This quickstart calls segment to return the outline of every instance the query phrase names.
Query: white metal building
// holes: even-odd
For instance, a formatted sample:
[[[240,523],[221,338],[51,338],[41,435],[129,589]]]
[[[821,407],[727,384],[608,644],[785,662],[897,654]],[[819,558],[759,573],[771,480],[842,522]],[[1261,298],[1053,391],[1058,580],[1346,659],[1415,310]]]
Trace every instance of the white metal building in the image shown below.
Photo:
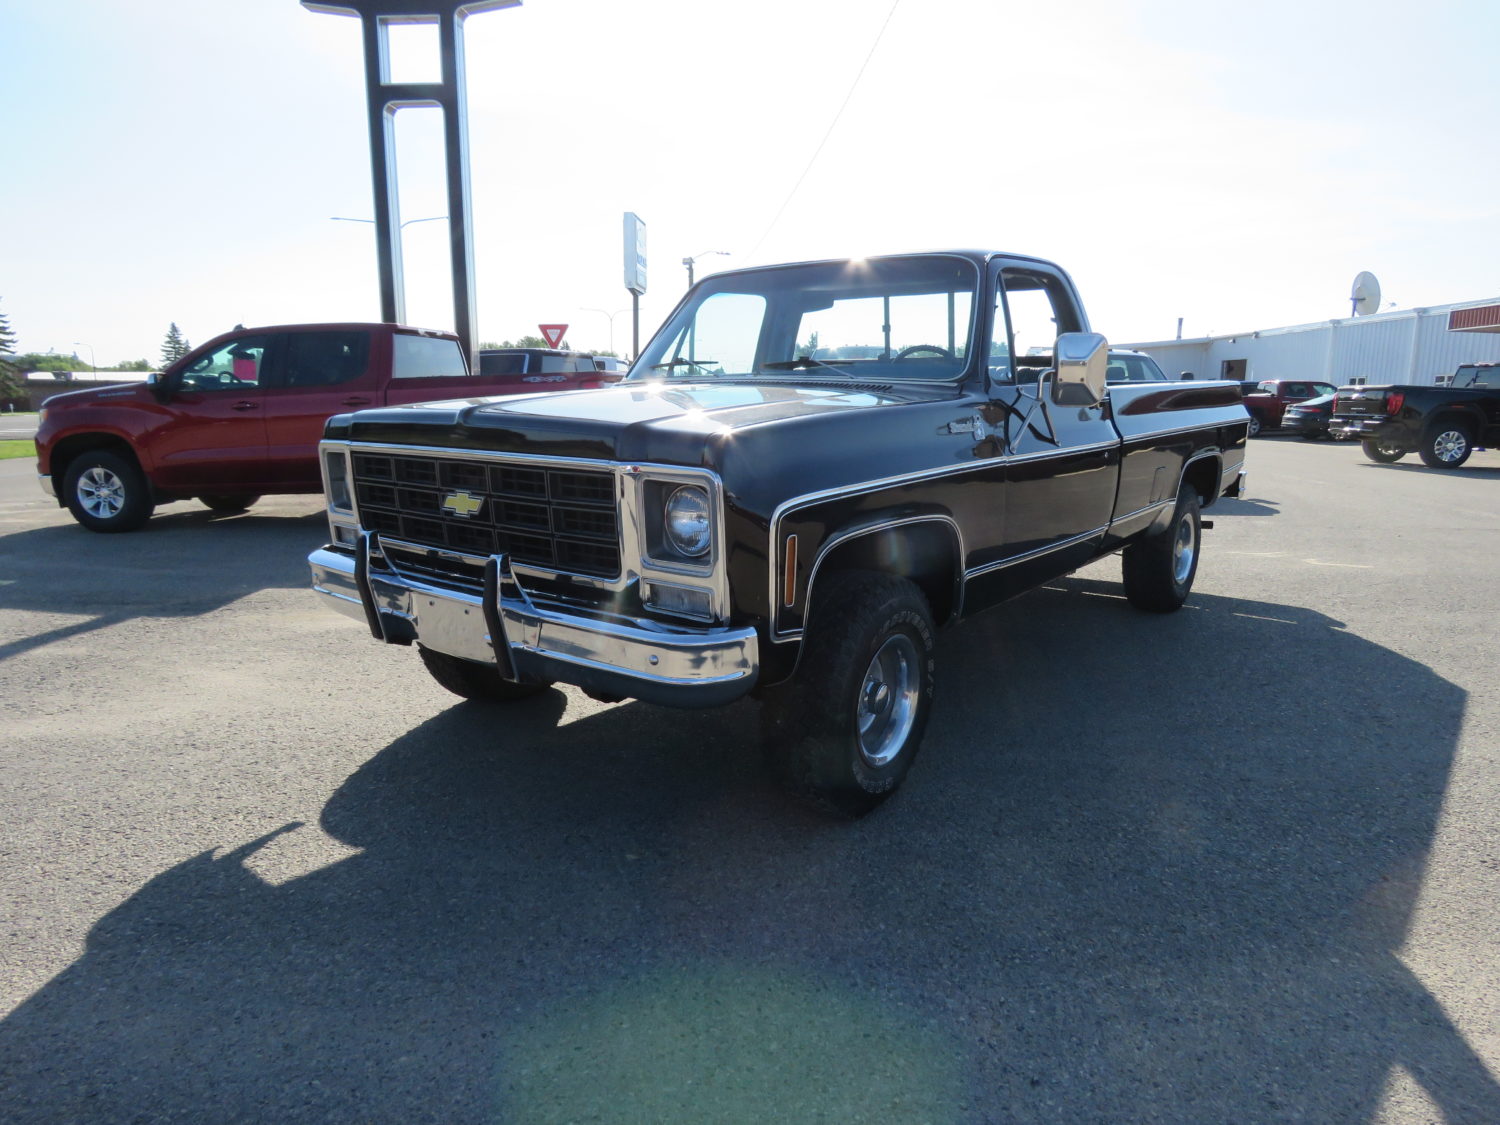
[[[1398,383],[1432,386],[1462,363],[1500,362],[1500,298],[1420,308],[1214,337],[1120,344],[1152,355],[1169,375],[1191,371],[1197,379],[1259,380],[1277,378],[1319,379],[1336,385]]]

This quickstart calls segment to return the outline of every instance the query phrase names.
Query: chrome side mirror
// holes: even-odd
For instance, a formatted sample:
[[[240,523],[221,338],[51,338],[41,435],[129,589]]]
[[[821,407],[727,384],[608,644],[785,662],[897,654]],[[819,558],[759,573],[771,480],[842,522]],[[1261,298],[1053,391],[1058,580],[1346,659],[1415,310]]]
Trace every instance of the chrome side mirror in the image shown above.
[[[149,392],[160,402],[165,403],[172,397],[172,384],[165,376],[163,372],[151,372],[148,376],[146,381]]]
[[[1108,356],[1109,345],[1105,337],[1097,333],[1069,332],[1058,336],[1055,347],[1055,373],[1052,389],[1053,401],[1059,405],[1088,406],[1095,405],[1102,401],[1106,393]]]

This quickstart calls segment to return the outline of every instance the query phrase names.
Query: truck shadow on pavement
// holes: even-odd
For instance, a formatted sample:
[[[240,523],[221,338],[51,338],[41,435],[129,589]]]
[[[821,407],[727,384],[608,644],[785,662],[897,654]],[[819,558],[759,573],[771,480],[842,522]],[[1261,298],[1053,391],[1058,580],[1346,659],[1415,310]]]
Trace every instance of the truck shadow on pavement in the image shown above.
[[[0,1023],[0,1091],[8,1120],[518,1121],[1371,1121],[1399,1067],[1450,1124],[1500,1121],[1500,1087],[1402,955],[1449,776],[1466,696],[1427,669],[1304,608],[1200,595],[1172,617],[1138,615],[1117,598],[1118,584],[1081,577],[1057,583],[948,633],[939,653],[939,707],[907,788],[862,822],[832,822],[780,796],[755,761],[755,704],[691,714],[628,703],[567,721],[561,692],[498,709],[459,703],[379,750],[330,797],[318,827],[290,825],[165,870],[95,925],[82,956]],[[358,852],[274,882],[277,853],[321,833]],[[1317,694],[1287,696],[1292,669],[1316,669]]]
[[[136,533],[96,535],[72,524],[31,529],[0,536],[0,571],[9,580],[0,587],[0,611],[20,611],[67,616],[67,623],[43,627],[0,645],[0,661],[60,641],[83,636],[139,617],[168,618],[205,614],[262,589],[306,587],[306,555],[326,540],[327,523],[322,513],[291,516],[252,512],[229,515],[185,508],[179,513],[155,517]]]

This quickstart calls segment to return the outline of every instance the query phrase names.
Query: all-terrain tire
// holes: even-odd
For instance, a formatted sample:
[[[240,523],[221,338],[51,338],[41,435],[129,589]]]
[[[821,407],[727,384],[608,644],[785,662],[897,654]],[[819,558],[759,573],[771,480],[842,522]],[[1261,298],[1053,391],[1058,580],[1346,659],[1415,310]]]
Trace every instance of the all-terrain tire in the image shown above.
[[[1200,497],[1190,485],[1184,485],[1179,493],[1170,525],[1164,530],[1150,535],[1127,546],[1122,553],[1123,588],[1127,599],[1138,608],[1153,612],[1166,613],[1179,609],[1191,591],[1201,551]]]
[[[768,765],[784,786],[825,808],[852,817],[863,816],[884,801],[901,785],[918,751],[931,708],[934,683],[934,624],[924,595],[911,581],[875,572],[848,572],[824,577],[814,601],[799,666],[792,680],[768,690],[762,700],[762,742]]]

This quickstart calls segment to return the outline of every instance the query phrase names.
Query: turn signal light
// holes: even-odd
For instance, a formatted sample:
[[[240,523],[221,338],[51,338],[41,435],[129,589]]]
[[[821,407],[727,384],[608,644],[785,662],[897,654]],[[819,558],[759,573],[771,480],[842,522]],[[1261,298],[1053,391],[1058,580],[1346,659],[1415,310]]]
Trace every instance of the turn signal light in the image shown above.
[[[1390,392],[1386,394],[1385,409],[1387,415],[1393,416],[1399,413],[1404,405],[1404,393],[1400,392]]]

